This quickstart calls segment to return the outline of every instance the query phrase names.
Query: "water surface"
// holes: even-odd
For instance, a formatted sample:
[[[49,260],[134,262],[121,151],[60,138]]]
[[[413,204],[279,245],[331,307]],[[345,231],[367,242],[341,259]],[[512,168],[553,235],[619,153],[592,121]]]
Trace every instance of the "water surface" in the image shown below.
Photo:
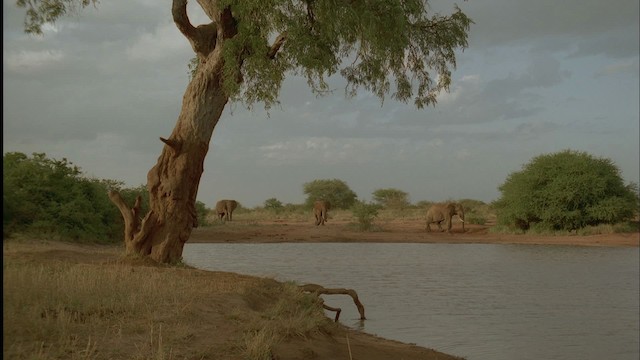
[[[528,245],[339,243],[215,244],[187,243],[183,255],[185,262],[202,269],[234,272],[300,283],[316,283],[328,287],[344,287],[356,290],[365,307],[367,320],[361,321],[351,298],[345,295],[323,296],[328,305],[343,308],[340,321],[345,325],[387,338],[415,344],[473,360],[554,359],[602,359],[637,360],[640,355],[640,304],[639,295],[640,269],[638,248],[620,248]]]

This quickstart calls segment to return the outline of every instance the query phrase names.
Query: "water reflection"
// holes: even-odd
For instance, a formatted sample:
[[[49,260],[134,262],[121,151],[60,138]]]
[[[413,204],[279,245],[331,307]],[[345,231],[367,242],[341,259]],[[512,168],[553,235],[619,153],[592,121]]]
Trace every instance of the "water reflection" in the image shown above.
[[[413,244],[386,244],[321,243],[317,244],[186,244],[184,255],[185,262],[203,269],[235,272],[303,283],[317,283],[327,287],[355,288],[366,309],[367,321],[361,321],[351,298],[345,295],[323,296],[327,305],[342,308],[340,320],[345,325],[384,337],[433,348],[469,359],[638,359],[640,353],[639,336],[639,256],[637,248],[591,248],[564,246]]]

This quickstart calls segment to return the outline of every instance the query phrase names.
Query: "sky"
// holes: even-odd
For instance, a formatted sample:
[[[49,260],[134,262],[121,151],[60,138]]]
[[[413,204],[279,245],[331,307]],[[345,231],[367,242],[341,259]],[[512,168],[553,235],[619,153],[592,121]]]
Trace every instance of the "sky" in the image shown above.
[[[312,94],[303,78],[288,76],[280,94],[281,105],[266,112],[259,103],[251,111],[239,104],[227,106],[213,134],[198,192],[198,200],[212,208],[220,198],[234,198],[246,207],[262,206],[267,199],[275,198],[284,203],[300,204],[305,201],[304,184],[317,179],[342,179],[363,201],[371,201],[374,190],[392,188],[406,192],[410,202],[473,199],[489,203],[500,198],[499,187],[511,173],[519,171],[536,156],[570,149],[613,160],[625,182],[640,183],[639,46],[639,2],[635,0],[483,0],[457,1],[457,5],[472,19],[467,48],[458,52],[449,92],[440,93],[436,106],[422,109],[389,99],[383,102],[364,90],[351,100],[344,96],[344,81],[338,77],[329,79],[334,93],[318,99]],[[104,1],[45,27],[44,36],[26,35],[23,30],[24,10],[16,7],[15,0],[3,0],[3,152],[44,153],[51,159],[68,159],[88,177],[121,181],[129,188],[145,184],[147,172],[155,165],[163,147],[158,137],[168,137],[175,126],[188,80],[188,63],[194,53],[171,19],[171,0]],[[447,14],[453,12],[454,1],[430,1],[432,11]],[[193,0],[187,10],[194,25],[208,22]]]

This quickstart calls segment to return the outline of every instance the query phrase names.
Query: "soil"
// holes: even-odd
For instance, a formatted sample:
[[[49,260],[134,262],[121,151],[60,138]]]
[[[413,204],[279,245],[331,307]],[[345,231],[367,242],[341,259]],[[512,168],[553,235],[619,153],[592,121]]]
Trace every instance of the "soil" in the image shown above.
[[[465,232],[462,231],[461,224],[454,222],[450,233],[437,231],[437,226],[432,226],[432,232],[426,232],[424,221],[413,219],[397,219],[386,221],[372,231],[359,231],[350,221],[330,219],[324,226],[315,226],[312,221],[275,220],[271,221],[234,221],[207,227],[197,228],[193,230],[189,243],[267,243],[294,242],[298,243],[329,242],[373,242],[396,243],[444,243],[459,244],[472,243],[505,244],[555,245],[601,246],[640,246],[640,232],[630,233],[615,233],[583,236],[574,234],[547,236],[490,233],[491,224],[483,225],[465,225]]]

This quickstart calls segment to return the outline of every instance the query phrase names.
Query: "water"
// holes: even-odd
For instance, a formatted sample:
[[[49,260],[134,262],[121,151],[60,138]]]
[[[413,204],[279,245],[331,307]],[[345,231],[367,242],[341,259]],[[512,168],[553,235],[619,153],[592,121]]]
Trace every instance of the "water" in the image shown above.
[[[395,244],[329,243],[301,244],[282,243],[278,244],[186,244],[183,254],[185,262],[202,269],[233,272],[302,283],[315,283],[328,287],[352,288],[356,290],[365,307],[367,320],[360,322],[358,312],[350,297],[341,295],[323,296],[327,305],[342,308],[340,320],[345,325],[387,338],[415,344],[474,360],[552,359],[577,360],[599,359],[636,360],[640,358],[640,264],[638,248],[462,244]]]

